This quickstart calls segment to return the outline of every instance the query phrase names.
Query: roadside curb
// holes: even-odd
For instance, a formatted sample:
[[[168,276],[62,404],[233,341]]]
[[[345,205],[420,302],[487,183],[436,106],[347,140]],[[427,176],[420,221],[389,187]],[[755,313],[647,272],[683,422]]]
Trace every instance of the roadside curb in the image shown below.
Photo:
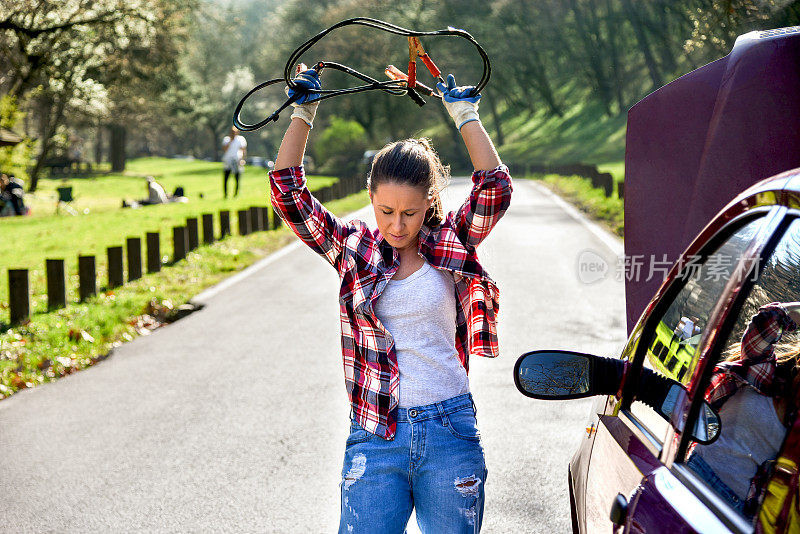
[[[623,240],[587,217],[574,206],[546,187],[532,180],[528,181],[539,191],[544,195],[549,197],[571,217],[577,221],[585,227],[607,247],[612,253],[618,257],[624,256],[624,247]]]

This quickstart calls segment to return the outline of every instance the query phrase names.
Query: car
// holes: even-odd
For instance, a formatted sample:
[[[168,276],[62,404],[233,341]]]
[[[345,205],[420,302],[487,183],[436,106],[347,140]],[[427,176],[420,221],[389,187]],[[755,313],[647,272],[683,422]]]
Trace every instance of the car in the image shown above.
[[[799,77],[780,75],[800,58],[800,27],[751,34],[738,41],[727,68],[721,59],[654,92],[629,113],[626,155],[626,254],[647,252],[651,260],[678,250],[671,268],[655,290],[626,277],[629,337],[621,353],[610,358],[564,350],[537,350],[521,355],[514,368],[514,383],[523,394],[539,399],[559,400],[595,397],[586,431],[566,470],[573,532],[583,534],[600,532],[753,533],[775,503],[773,493],[744,502],[751,483],[756,490],[767,486],[735,472],[723,473],[730,484],[719,484],[691,460],[709,447],[721,447],[733,432],[746,428],[745,419],[733,420],[725,405],[713,407],[707,395],[718,364],[736,352],[753,316],[768,302],[793,303],[800,301],[800,167],[800,129],[797,120],[775,137],[761,138],[770,132],[768,125],[778,117],[767,109],[776,99],[770,88],[796,95],[790,105],[792,117],[800,118]],[[787,426],[800,437],[800,424],[770,416],[778,411],[769,404],[752,428],[740,433],[745,461],[755,437],[771,421],[780,423],[771,438],[782,456],[800,457],[800,447],[783,448]],[[794,482],[784,509],[788,532],[800,532],[797,461],[765,473],[770,485],[781,475]],[[734,99],[749,94],[741,103],[756,123],[746,121],[747,136],[728,126],[735,123]],[[786,332],[780,345],[800,349],[800,334]],[[774,465],[753,454],[753,471]],[[681,127],[666,134],[663,128],[670,120],[679,122]],[[678,114],[681,101],[698,107]],[[655,119],[642,115],[655,109],[662,114]],[[701,97],[693,78],[711,98]],[[700,102],[715,112],[700,113]],[[729,115],[715,114],[728,106]],[[666,112],[658,106],[677,105]],[[792,393],[800,399],[797,382]]]
[[[750,319],[764,303],[800,301],[800,169],[794,169],[758,183],[730,202],[693,242],[674,266],[635,326],[618,361],[623,364],[619,383],[602,385],[604,358],[570,351],[539,350],[522,355],[513,372],[518,389],[529,396],[544,399],[569,399],[597,395],[587,432],[567,469],[573,533],[608,532],[621,525],[625,532],[753,532],[752,520],[727,503],[686,461],[693,447],[713,442],[720,433],[720,423],[704,398],[715,364],[737,345]],[[641,387],[644,373],[659,376],[666,384],[679,384],[667,411],[642,402],[653,388]],[[800,336],[786,333],[782,342],[800,345]],[[687,333],[687,320],[694,324]]]

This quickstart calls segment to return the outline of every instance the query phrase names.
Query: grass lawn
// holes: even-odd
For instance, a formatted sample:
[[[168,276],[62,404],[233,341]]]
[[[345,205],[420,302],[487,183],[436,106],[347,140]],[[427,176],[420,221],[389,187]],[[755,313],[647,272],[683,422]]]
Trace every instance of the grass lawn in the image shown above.
[[[43,264],[46,257],[70,257],[69,301],[67,308],[46,312],[46,295],[37,295],[33,303],[29,323],[0,331],[0,400],[21,389],[33,387],[79,370],[104,359],[113,348],[162,324],[166,313],[191,299],[195,295],[295,239],[287,228],[241,236],[235,235],[209,245],[201,246],[178,263],[164,265],[159,273],[146,274],[139,280],[111,290],[104,290],[108,275],[98,274],[98,294],[83,303],[77,303],[75,267],[77,254],[95,253],[99,263],[105,264],[105,246],[123,243],[127,235],[143,236],[146,231],[161,230],[163,252],[171,256],[171,226],[182,223],[186,217],[206,212],[268,204],[265,172],[261,169],[247,169],[238,199],[221,199],[219,164],[155,159],[133,161],[131,168],[144,173],[157,167],[163,170],[161,181],[169,191],[181,184],[192,199],[189,204],[174,204],[122,210],[111,202],[134,183],[135,190],[144,190],[143,179],[124,175],[71,181],[83,191],[83,206],[90,212],[79,216],[47,214],[38,209],[35,217],[0,219],[0,228],[9,223],[16,224],[11,231],[24,235],[26,239],[0,243],[4,268],[9,254],[14,254],[12,267],[33,267],[16,258],[37,264],[40,276],[32,278],[40,288],[44,287]],[[327,203],[326,208],[339,215],[351,212],[369,203],[366,190],[345,198]],[[308,180],[314,190],[336,180],[330,177],[313,177]],[[37,195],[43,203],[56,184],[45,181]],[[0,321],[8,319],[5,312]]]
[[[46,310],[45,258],[65,258],[68,277],[68,299],[77,301],[77,255],[96,255],[99,288],[107,283],[107,247],[124,245],[127,237],[141,237],[145,256],[144,237],[147,232],[160,232],[162,258],[172,258],[172,226],[184,225],[187,217],[200,217],[202,213],[214,213],[215,233],[219,234],[219,210],[230,210],[232,232],[237,233],[236,210],[257,206],[269,206],[267,170],[259,167],[246,167],[241,179],[239,195],[232,200],[233,178],[229,179],[228,199],[222,199],[222,172],[220,163],[160,158],[144,158],[129,161],[126,172],[89,178],[57,179],[41,179],[36,193],[26,196],[26,202],[32,209],[32,216],[0,218],[0,255],[0,323],[8,321],[8,269],[28,268],[32,295],[31,305],[33,313]],[[153,175],[169,194],[180,184],[190,202],[148,206],[137,209],[121,208],[121,199],[139,199],[147,197],[146,175]],[[76,201],[72,204],[79,214],[73,217],[62,210],[60,215],[55,213],[57,195],[56,188],[71,184]],[[308,179],[310,188],[314,190],[336,182],[335,177],[313,176]]]

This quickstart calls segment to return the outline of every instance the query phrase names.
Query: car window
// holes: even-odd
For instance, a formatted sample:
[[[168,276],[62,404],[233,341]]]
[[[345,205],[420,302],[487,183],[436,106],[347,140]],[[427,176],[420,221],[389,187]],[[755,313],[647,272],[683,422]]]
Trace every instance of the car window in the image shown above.
[[[686,385],[691,377],[698,357],[697,348],[712,311],[740,258],[763,222],[763,218],[758,218],[743,225],[712,252],[682,259],[683,265],[676,282],[684,284],[656,325],[654,333],[649,341],[644,366],[661,375]],[[669,428],[669,422],[650,407],[640,402],[634,402],[629,410],[645,426],[656,440],[663,443]]]
[[[797,330],[791,331],[800,314],[800,222],[796,220],[790,226],[764,264],[761,274],[749,292],[731,333],[724,342],[721,363],[716,366],[705,395],[706,400],[719,414],[721,425],[720,437],[708,445],[695,444],[689,449],[685,465],[691,469],[733,508],[747,517],[754,515],[757,500],[748,503],[748,494],[759,485],[756,481],[770,468],[779,451],[786,433],[788,404],[794,397],[793,388],[800,337]]]

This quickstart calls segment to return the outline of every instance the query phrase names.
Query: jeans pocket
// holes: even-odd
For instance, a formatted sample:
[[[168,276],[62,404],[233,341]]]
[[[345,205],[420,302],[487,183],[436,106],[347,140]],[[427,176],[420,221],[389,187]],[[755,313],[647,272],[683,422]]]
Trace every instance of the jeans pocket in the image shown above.
[[[453,412],[447,414],[448,423],[447,427],[452,435],[460,439],[473,442],[480,442],[480,434],[477,427],[477,423],[474,411],[472,407],[469,407]]]
[[[346,446],[348,446],[369,441],[374,435],[364,429],[354,421],[351,422],[350,433],[346,442]]]

